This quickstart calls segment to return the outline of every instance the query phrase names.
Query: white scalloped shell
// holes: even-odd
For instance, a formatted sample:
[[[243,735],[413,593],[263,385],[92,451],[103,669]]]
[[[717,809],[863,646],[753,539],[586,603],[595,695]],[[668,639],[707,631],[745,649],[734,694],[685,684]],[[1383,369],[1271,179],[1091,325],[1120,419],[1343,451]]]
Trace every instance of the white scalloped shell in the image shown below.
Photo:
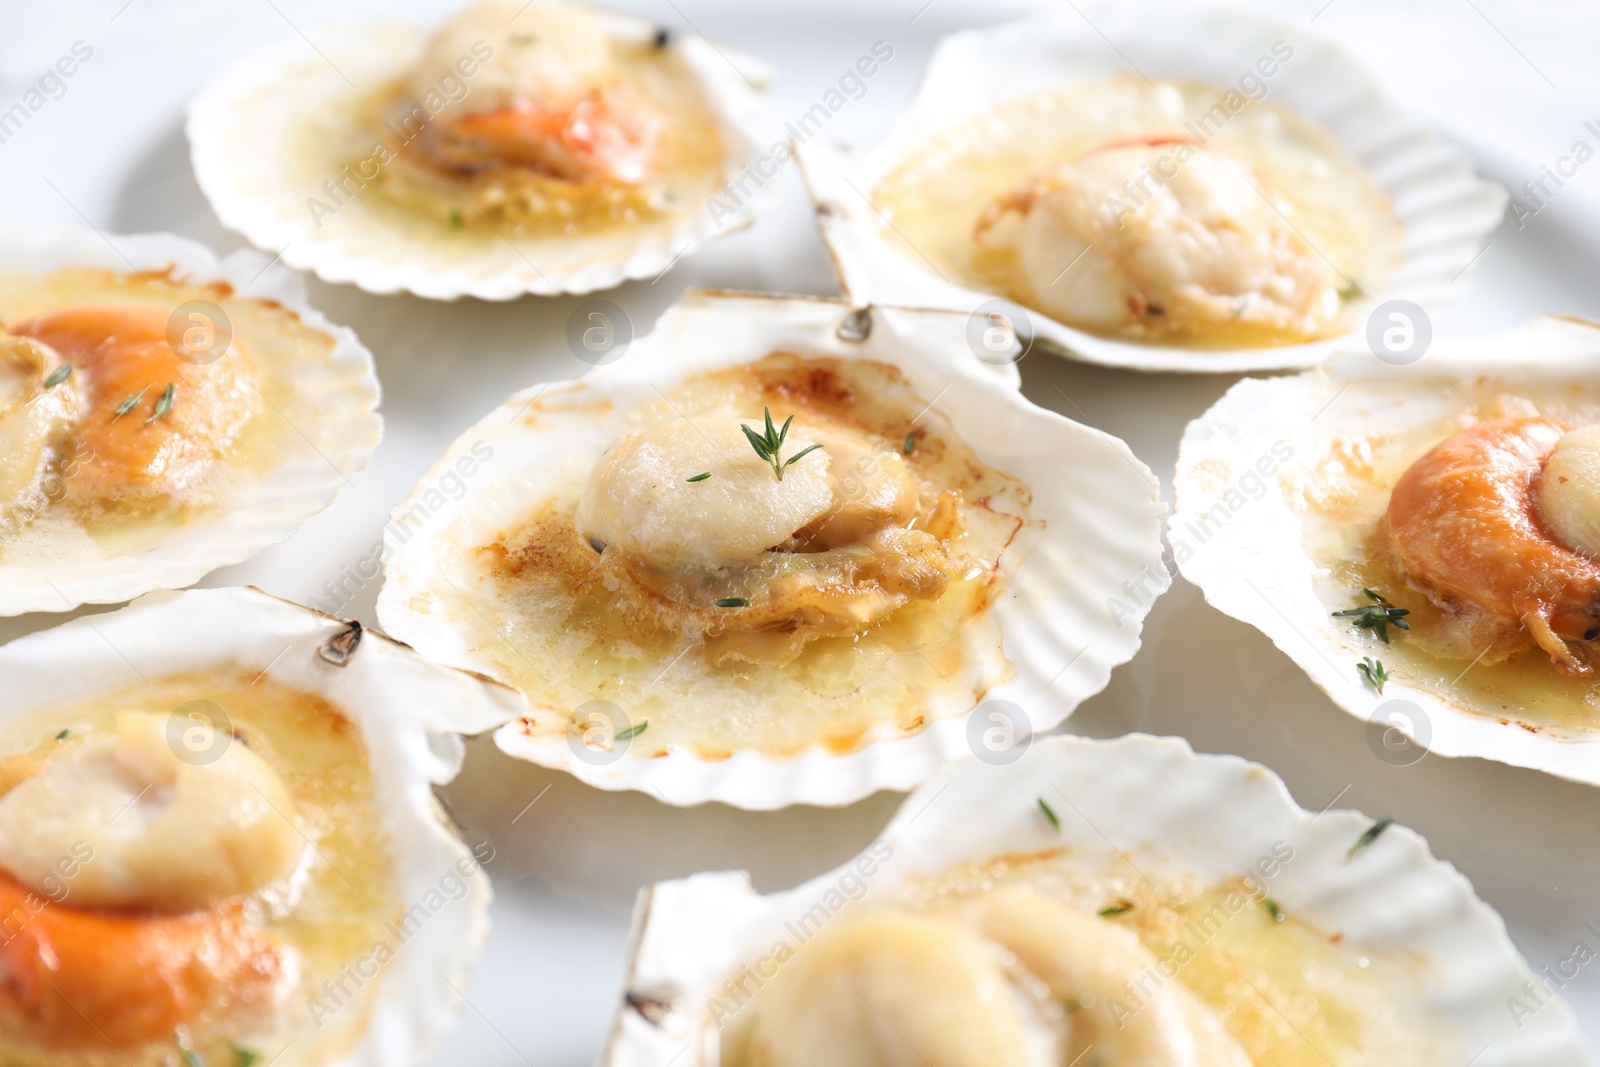
[[[1327,454],[1334,438],[1427,427],[1470,404],[1452,383],[1504,380],[1510,393],[1537,384],[1583,383],[1591,400],[1600,397],[1600,326],[1570,319],[1543,316],[1501,335],[1438,341],[1423,359],[1408,367],[1388,366],[1364,352],[1342,354],[1318,369],[1295,376],[1241,381],[1187,428],[1180,445],[1169,537],[1195,549],[1177,565],[1214,608],[1258,627],[1340,706],[1380,734],[1394,727],[1439,756],[1477,756],[1600,786],[1600,725],[1575,729],[1570,736],[1495,718],[1408,684],[1403,671],[1391,677],[1380,696],[1367,687],[1353,666],[1377,647],[1331,616],[1314,588],[1315,564],[1303,546],[1303,517],[1281,485],[1252,501],[1202,543],[1188,532],[1218,502],[1217,485],[1232,485],[1281,439],[1294,449],[1297,481],[1315,480],[1301,466]],[[1399,699],[1421,710],[1421,724],[1410,709],[1393,716],[1383,706]]]
[[[0,646],[0,723],[33,709],[79,701],[151,678],[217,666],[261,672],[284,685],[320,695],[358,728],[369,753],[378,806],[393,847],[399,894],[408,905],[437,890],[441,876],[460,861],[476,862],[437,806],[432,787],[455,778],[465,754],[460,735],[487,731],[520,714],[522,699],[506,687],[431,663],[400,644],[368,630],[343,668],[321,659],[318,650],[348,626],[345,622],[246,587],[152,593],[117,611],[76,620]],[[489,878],[462,878],[471,891],[424,922],[383,972],[363,1041],[328,1067],[388,1067],[421,1064],[458,1015],[468,974],[488,932]]]
[[[1405,827],[1392,827],[1352,860],[1348,850],[1372,821],[1354,810],[1330,810],[1314,816],[1298,806],[1271,770],[1232,756],[1196,755],[1182,739],[1133,734],[1110,742],[1063,736],[1038,739],[1017,763],[999,768],[971,760],[948,769],[912,794],[867,854],[880,861],[865,882],[864,903],[889,898],[909,879],[992,857],[1066,848],[1086,874],[1133,856],[1141,872],[1211,884],[1246,871],[1282,841],[1295,851],[1270,882],[1272,896],[1289,914],[1375,950],[1407,955],[1423,964],[1431,980],[1425,1002],[1470,1056],[1488,1044],[1476,1067],[1577,1067],[1588,1062],[1569,1009],[1557,1001],[1516,1027],[1504,1005],[1533,976],[1510,942],[1502,921],[1453,867],[1431,856],[1425,840]],[[760,897],[740,872],[705,873],[648,887],[639,895],[625,988],[601,1067],[697,1067],[716,1063],[706,1006],[738,968],[794,936],[786,929],[830,894],[836,900],[846,871],[857,885],[862,877],[848,864],[791,890]],[[1037,797],[1058,800],[1059,833],[1039,814]],[[651,1004],[654,1022],[629,1003]]]
[[[995,296],[946,282],[879,237],[883,221],[867,198],[882,177],[933,133],[1015,99],[1132,70],[1148,75],[1230,86],[1280,37],[1293,43],[1294,55],[1270,81],[1268,101],[1294,110],[1325,128],[1390,197],[1405,234],[1397,273],[1351,309],[1357,322],[1380,301],[1401,296],[1417,301],[1439,301],[1478,253],[1482,239],[1501,220],[1507,198],[1503,188],[1477,177],[1469,159],[1387,99],[1373,77],[1338,45],[1307,28],[1242,10],[1184,5],[1099,5],[953,34],[941,41],[927,67],[917,99],[886,140],[863,156],[817,141],[797,150],[818,210],[821,229],[844,289],[855,303],[890,303],[971,311]],[[1029,309],[1033,331],[1046,348],[1072,359],[1141,371],[1228,372],[1313,366],[1332,353],[1338,338],[1268,349],[1196,350],[1111,340],[1072,328]]]
[[[308,305],[301,277],[249,250],[219,260],[206,246],[169,234],[122,236],[81,229],[41,230],[0,227],[0,273],[40,274],[68,267],[93,267],[125,274],[172,270],[174,279],[202,284],[219,280],[232,286],[237,296],[281,303],[306,325],[330,337],[335,345],[325,361],[300,367],[294,377],[294,401],[264,418],[283,418],[292,426],[295,449],[236,494],[237,506],[180,526],[155,547],[132,556],[117,556],[51,569],[0,564],[0,616],[69,610],[86,603],[119,603],[153,590],[189,586],[214,569],[241,562],[290,535],[308,518],[325,508],[355,473],[364,468],[382,435],[382,420],[377,413],[380,391],[372,356],[350,329],[333,324]]]
[[[1027,582],[1017,582],[1018,552],[1002,556],[1002,574],[1013,595],[1003,595],[989,608],[1000,622],[1005,656],[1016,666],[1017,677],[988,691],[984,700],[1010,700],[1023,709],[1034,732],[1050,729],[1107,684],[1112,668],[1134,656],[1149,603],[1171,583],[1160,559],[1159,529],[1162,509],[1154,476],[1121,441],[1030,404],[1015,388],[1015,367],[1000,372],[975,358],[966,341],[966,315],[875,307],[866,341],[841,340],[838,333],[849,306],[837,301],[692,291],[619,361],[569,383],[524,389],[456,441],[411,497],[394,510],[390,528],[475,441],[494,449],[459,499],[441,507],[389,551],[377,612],[385,629],[434,659],[493,675],[495,664],[443,613],[419,614],[411,604],[417,593],[434,602],[459,602],[440,585],[440,560],[460,548],[441,537],[460,514],[482,508],[506,479],[551,479],[551,489],[574,470],[586,471],[611,443],[617,431],[587,410],[564,410],[563,395],[603,395],[623,410],[701,370],[743,363],[771,351],[874,360],[900,368],[918,394],[929,398],[984,463],[1021,480],[1034,493],[1029,514],[1044,521],[1043,534],[1027,557]],[[966,714],[936,721],[915,736],[872,743],[841,757],[814,748],[785,760],[746,750],[714,763],[682,751],[652,759],[625,758],[602,768],[582,762],[565,743],[537,741],[510,725],[496,738],[504,752],[565,771],[598,788],[648,790],[681,806],[716,800],[749,809],[848,804],[881,789],[910,790],[951,760],[969,754]],[[515,426],[517,414],[540,395],[546,404],[535,429]],[[1143,583],[1144,593],[1131,597],[1124,583]]]
[[[397,235],[357,197],[340,207],[335,218],[313,220],[306,203],[334,173],[303,174],[306,138],[328,127],[327,116],[405,70],[420,51],[430,28],[405,23],[352,23],[313,28],[312,37],[330,43],[338,69],[306,40],[298,36],[258,50],[230,64],[190,102],[186,126],[197,180],[221,221],[259,247],[330,282],[349,283],[374,294],[407,291],[429,299],[452,300],[465,296],[502,301],[528,294],[582,293],[614,287],[627,280],[656,277],[683,256],[714,238],[750,225],[770,201],[762,190],[724,211],[701,205],[665,233],[582,241],[579,254],[552,256],[552,246],[533,239],[503,239],[489,251],[457,249],[425,237]],[[764,63],[692,34],[673,37],[721,120],[727,150],[726,177],[735,178],[768,147],[759,124],[770,70]],[[608,32],[621,39],[649,39],[657,26],[632,15],[600,10]]]

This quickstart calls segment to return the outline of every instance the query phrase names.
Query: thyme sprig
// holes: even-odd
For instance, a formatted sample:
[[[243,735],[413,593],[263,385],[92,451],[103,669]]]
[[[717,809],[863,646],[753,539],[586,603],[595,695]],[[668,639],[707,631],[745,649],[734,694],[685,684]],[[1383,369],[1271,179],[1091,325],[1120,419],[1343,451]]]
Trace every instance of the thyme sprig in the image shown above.
[[[1380,694],[1391,676],[1381,661],[1370,657],[1363,657],[1362,661],[1357,664],[1357,670],[1367,684],[1371,686]]]
[[[759,434],[741,423],[741,428],[758,456],[770,464],[777,479],[781,482],[785,470],[807,454],[823,447],[822,443],[815,443],[806,447],[786,460],[782,460],[780,452],[793,420],[793,414],[786,419],[781,429],[775,427],[769,407],[764,407],[764,433]]]
[[[1356,628],[1371,630],[1384,644],[1389,644],[1388,626],[1392,624],[1400,630],[1410,630],[1410,624],[1404,617],[1410,613],[1408,609],[1396,607],[1370,588],[1363,588],[1362,593],[1374,603],[1332,613],[1333,617],[1350,618]]]
[[[72,374],[73,366],[70,362],[63,362],[56,367],[44,381],[43,385],[44,389],[51,389],[65,381]]]

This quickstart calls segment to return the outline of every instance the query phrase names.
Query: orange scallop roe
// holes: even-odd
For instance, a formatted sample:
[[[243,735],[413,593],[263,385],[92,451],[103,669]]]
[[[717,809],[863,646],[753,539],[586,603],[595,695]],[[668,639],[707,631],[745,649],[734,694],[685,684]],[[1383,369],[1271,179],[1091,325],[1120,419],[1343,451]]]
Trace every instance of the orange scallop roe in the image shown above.
[[[278,939],[248,922],[241,904],[227,904],[209,911],[183,914],[126,914],[85,910],[49,901],[0,871],[0,1045],[13,1041],[55,1051],[105,1051],[108,1043],[119,1050],[172,1039],[176,1028],[248,1018],[254,1021],[271,1008],[285,966]]]
[[[575,101],[536,106],[504,107],[462,116],[445,132],[433,149],[445,162],[469,168],[497,163],[529,168],[568,182],[603,180],[635,185],[647,179],[653,169],[660,132],[660,121],[643,109],[635,95],[620,86],[598,91]]]
[[[196,484],[229,449],[260,404],[247,357],[235,343],[222,357],[205,366],[181,360],[167,341],[168,311],[160,308],[118,305],[86,305],[55,311],[10,328],[11,333],[36,339],[52,347],[82,375],[89,406],[73,437],[67,484],[75,498],[102,502],[177,493]],[[155,418],[156,407],[169,384],[173,386],[170,410]],[[139,397],[122,415],[116,412],[131,397]]]
[[[1559,543],[1541,521],[1532,485],[1569,425],[1546,417],[1510,417],[1473,425],[1442,441],[1412,465],[1395,484],[1386,515],[1390,543],[1409,574],[1445,597],[1465,599],[1502,618],[1518,620],[1563,673],[1582,676],[1592,670],[1570,650],[1566,641],[1591,641],[1600,636],[1600,562]]]

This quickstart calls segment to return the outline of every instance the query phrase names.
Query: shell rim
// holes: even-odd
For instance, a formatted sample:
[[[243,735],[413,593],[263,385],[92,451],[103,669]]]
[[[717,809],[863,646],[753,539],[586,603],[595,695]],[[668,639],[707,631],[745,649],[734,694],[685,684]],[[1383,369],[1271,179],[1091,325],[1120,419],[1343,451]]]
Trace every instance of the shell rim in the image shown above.
[[[804,915],[880,844],[892,846],[880,869],[886,872],[904,848],[913,853],[899,878],[944,870],[976,858],[957,845],[941,858],[937,818],[914,834],[910,828],[948,787],[988,778],[992,787],[1001,775],[970,759],[948,767],[908,796],[888,825],[855,858],[792,889],[759,895],[744,871],[705,872],[642,887],[636,902],[623,984],[600,1067],[667,1067],[686,1051],[705,1048],[712,1034],[702,1007],[734,968],[770,948],[782,920]],[[1271,769],[1237,755],[1197,753],[1185,738],[1134,733],[1107,740],[1060,734],[1036,741],[1034,761],[1054,761],[1055,772],[1042,774],[1046,781],[1060,780],[1063,768],[1081,758],[1125,771],[1144,762],[1165,761],[1160,769],[1233,786],[1235,802],[1273,806],[1275,816],[1306,837],[1324,818],[1340,834],[1337,852],[1373,823],[1372,818],[1350,808],[1310,812],[1296,801],[1281,778]],[[1464,926],[1502,977],[1536,979],[1511,940],[1501,917],[1453,864],[1435,857],[1423,836],[1397,823],[1365,852],[1404,855],[1389,862],[1388,880],[1399,881],[1394,869],[1404,859],[1413,878],[1427,878],[1433,891],[1425,903]],[[1588,1062],[1571,1008],[1557,997],[1548,1018],[1533,1020],[1537,1027],[1516,1057],[1495,1057],[1496,1067],[1575,1067]],[[1011,847],[980,853],[989,856],[1059,848],[1059,837],[1025,798],[996,819],[1003,835],[1007,822],[1028,824],[1008,837]],[[674,1008],[674,1027],[657,1027],[632,1006],[634,999],[670,995],[689,1009]],[[1479,994],[1483,1008],[1500,1008],[1497,990]],[[868,898],[885,875],[868,873]],[[1328,851],[1326,842],[1313,839],[1305,851]],[[1111,849],[1124,854],[1132,850],[1124,838]],[[1008,793],[1023,793],[1020,783],[1006,782]],[[1169,809],[1156,805],[1151,814],[1166,817]],[[1441,887],[1451,899],[1439,901]]]
[[[1588,738],[1564,739],[1522,729],[1515,720],[1503,724],[1491,715],[1455,705],[1439,696],[1408,684],[1402,676],[1391,677],[1380,696],[1372,694],[1350,669],[1349,676],[1332,668],[1321,652],[1332,651],[1351,660],[1374,649],[1361,644],[1336,645],[1316,628],[1317,653],[1303,652],[1306,643],[1262,628],[1255,615],[1227,595],[1222,566],[1199,564],[1203,551],[1177,564],[1184,577],[1200,590],[1209,606],[1262,632],[1336,706],[1379,732],[1395,728],[1428,754],[1449,758],[1480,758],[1534,770],[1579,783],[1600,786],[1600,726],[1590,727]],[[1600,323],[1576,315],[1542,315],[1496,335],[1444,340],[1413,368],[1365,368],[1367,376],[1356,373],[1356,365],[1372,362],[1370,354],[1345,352],[1321,367],[1293,376],[1268,379],[1243,378],[1186,428],[1180,443],[1174,482],[1174,508],[1166,524],[1168,532],[1197,513],[1185,509],[1186,500],[1206,497],[1190,480],[1203,433],[1211,431],[1230,399],[1257,388],[1288,389],[1291,383],[1384,381],[1416,369],[1444,378],[1469,378],[1475,373],[1497,368],[1503,376],[1527,368],[1527,359],[1495,358],[1490,349],[1523,351],[1546,335],[1600,355]],[[1380,720],[1373,715],[1396,698],[1418,705],[1427,718],[1430,735],[1425,741],[1408,718]],[[1210,544],[1226,548],[1234,543],[1221,533]],[[1296,556],[1312,564],[1297,547]]]
[[[285,68],[308,58],[308,44],[299,38],[288,38],[247,52],[210,81],[187,103],[185,123],[192,168],[205,197],[225,227],[243,235],[256,248],[280,255],[286,263],[336,284],[352,284],[364,291],[382,295],[405,291],[425,299],[452,301],[466,296],[488,301],[510,301],[529,294],[544,296],[593,293],[655,275],[716,239],[749,227],[773,205],[773,195],[763,188],[736,207],[735,213],[719,222],[707,221],[707,204],[687,214],[658,242],[639,242],[627,256],[598,271],[593,266],[548,274],[510,269],[479,277],[464,269],[473,259],[457,259],[450,270],[436,271],[409,263],[348,254],[336,240],[320,240],[303,222],[280,211],[278,202],[236,191],[231,184],[231,162],[225,152],[216,151],[211,132],[230,125],[230,108],[248,91],[265,82],[280,80]],[[731,178],[759,155],[761,134],[758,124],[773,69],[755,57],[713,43],[697,34],[675,34],[674,39],[706,92],[730,147],[723,177]],[[614,26],[656,30],[646,19],[590,4]],[[326,23],[311,30],[337,28],[351,33],[397,23]],[[711,60],[725,55],[739,77],[729,77]],[[405,25],[425,34],[434,27],[409,21]]]
[[[25,250],[15,257],[33,262],[60,260],[39,270],[40,274],[72,266],[105,269],[120,275],[163,270],[182,283],[200,285],[222,282],[231,288],[233,298],[278,303],[302,324],[334,341],[326,363],[355,376],[354,387],[346,398],[360,410],[348,412],[364,440],[348,454],[339,454],[321,479],[301,478],[301,502],[279,514],[275,523],[258,523],[253,532],[213,518],[204,524],[235,531],[232,538],[210,539],[177,555],[161,556],[171,544],[166,540],[136,556],[110,557],[135,564],[110,575],[86,579],[59,578],[23,587],[0,588],[0,616],[71,611],[83,605],[123,603],[153,590],[187,587],[217,569],[247,561],[269,547],[290,538],[304,523],[331,505],[353,476],[366,468],[383,435],[382,392],[373,355],[350,327],[334,324],[308,302],[301,277],[252,251],[221,257],[199,242],[164,232],[112,236],[80,227],[34,228],[0,224],[0,242]],[[262,471],[263,477],[283,468],[282,458]],[[258,507],[269,503],[271,497],[251,497]]]
[[[847,145],[819,140],[805,147],[792,147],[816,211],[822,237],[841,289],[859,303],[869,302],[889,277],[894,297],[904,303],[905,290],[915,290],[919,300],[967,310],[1003,297],[936,278],[877,236],[876,223],[841,188],[871,187],[898,155],[915,146],[908,133],[943,65],[956,62],[956,52],[1029,27],[1043,33],[1062,30],[1074,16],[1062,13],[1030,16],[984,28],[957,31],[940,40],[922,76],[915,98],[886,137],[867,153],[852,153]],[[1509,194],[1496,183],[1479,176],[1471,157],[1388,97],[1373,74],[1334,39],[1250,9],[1205,9],[1178,6],[1163,9],[1175,19],[1221,14],[1268,30],[1293,30],[1352,75],[1362,98],[1414,141],[1427,147],[1448,161],[1450,172],[1439,184],[1468,182],[1472,194],[1452,191],[1473,238],[1471,247],[1430,272],[1429,282],[1398,288],[1392,280],[1356,305],[1370,312],[1379,302],[1376,296],[1441,299],[1448,289],[1438,279],[1458,275],[1473,263],[1483,239],[1502,219]],[[1162,373],[1219,373],[1303,369],[1318,365],[1360,333],[1359,318],[1345,334],[1308,342],[1251,349],[1210,350],[1122,341],[1076,329],[1032,308],[1024,308],[1039,342],[1060,358],[1134,371]],[[1144,24],[1166,25],[1169,18],[1140,9]],[[1409,261],[1403,242],[1398,274]]]
[[[1025,675],[993,686],[966,712],[940,719],[909,737],[869,742],[843,757],[830,755],[815,746],[791,757],[776,757],[745,749],[717,762],[679,751],[650,760],[623,759],[611,767],[594,767],[575,759],[565,744],[524,744],[513,722],[497,733],[496,744],[509,755],[573,774],[588,785],[609,790],[646,790],[678,807],[718,801],[749,810],[770,810],[796,804],[836,806],[852,803],[876,791],[912,789],[941,766],[969,752],[965,726],[978,705],[991,700],[1011,700],[1024,707],[1033,735],[1057,726],[1083,701],[1109,684],[1111,670],[1133,657],[1141,643],[1143,623],[1155,599],[1171,585],[1156,540],[1127,554],[1156,578],[1156,593],[1124,616],[1121,629],[1099,622],[1101,631],[1067,666],[1075,669],[1064,685],[1084,676],[1072,699],[1045,698],[1045,688]],[[494,664],[464,648],[450,628],[412,610],[407,602],[412,594],[429,588],[433,564],[414,562],[404,547],[424,542],[454,517],[448,507],[433,514],[387,557],[376,613],[384,628],[436,659],[496,676]],[[1012,385],[1015,367],[1000,376],[951,364],[943,367],[1022,415],[1051,423],[1064,440],[1108,446],[1149,479],[1149,502],[1127,491],[1118,503],[1142,528],[1147,517],[1157,530],[1165,510],[1156,494],[1154,476],[1121,440],[1031,404]],[[814,317],[837,310],[840,320],[853,310],[846,300],[691,289],[661,318],[652,334],[634,341],[636,347],[677,328],[682,317],[736,305],[808,309]],[[569,382],[531,386],[516,393],[463,433],[389,515],[393,527],[471,441],[551,386],[571,389],[609,380],[618,367],[644,368],[645,360],[636,358],[599,368]],[[964,312],[875,306],[873,310],[918,321],[924,316],[965,323]],[[1109,653],[1094,647],[1106,633],[1119,639]],[[917,361],[902,356],[898,366],[909,373]],[[1007,660],[1015,661],[1011,638],[1005,638]],[[462,499],[463,508],[474,499],[471,489]]]
[[[34,677],[30,695],[10,686],[0,697],[0,721],[61,701],[52,687],[52,661],[72,662],[72,700],[122,687],[139,673],[111,642],[127,631],[129,644],[167,639],[210,615],[214,634],[246,630],[254,623],[257,638],[277,633],[278,641],[253,640],[249,653],[264,675],[281,676],[289,687],[312,691],[302,660],[328,681],[314,690],[361,730],[380,803],[377,812],[391,843],[395,888],[404,905],[416,904],[446,869],[470,861],[474,877],[464,877],[469,892],[437,912],[412,935],[413,951],[401,954],[381,974],[356,1048],[328,1062],[334,1067],[376,1067],[397,1062],[422,1064],[467,1004],[454,989],[464,988],[488,935],[493,888],[489,875],[438,804],[433,788],[459,774],[465,752],[459,734],[481,732],[519,713],[522,698],[506,686],[434,663],[377,631],[368,630],[344,667],[324,666],[313,651],[350,626],[348,621],[253,587],[153,591],[110,613],[74,619],[0,645],[0,671],[9,679]],[[219,656],[205,645],[186,644],[175,655],[193,670],[208,665],[242,666],[243,654]],[[410,705],[410,715],[351,698],[350,689],[385,691]],[[415,689],[389,680],[403,672],[456,700],[431,703],[418,697]],[[276,650],[298,648],[303,656],[292,658]]]

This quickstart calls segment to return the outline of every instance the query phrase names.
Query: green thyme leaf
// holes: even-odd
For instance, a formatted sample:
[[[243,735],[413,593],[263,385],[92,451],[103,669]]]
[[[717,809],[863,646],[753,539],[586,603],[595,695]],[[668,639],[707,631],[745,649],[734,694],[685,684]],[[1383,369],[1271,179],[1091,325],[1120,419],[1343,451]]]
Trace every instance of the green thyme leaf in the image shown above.
[[[793,464],[811,452],[823,448],[823,444],[819,443],[815,443],[808,446],[788,459],[784,464],[785,468]]]
[[[914,432],[909,432],[905,438],[902,447],[902,455],[910,455],[914,451],[916,444],[916,436]]]
[[[1395,607],[1380,595],[1369,588],[1363,588],[1362,593],[1374,603],[1332,613],[1333,617],[1350,618],[1356,628],[1371,630],[1385,644],[1390,643],[1387,627],[1391,624],[1402,630],[1410,630],[1409,622],[1403,617],[1410,613],[1408,609]]]
[[[1375,822],[1365,831],[1360,836],[1347,852],[1347,856],[1352,857],[1359,851],[1369,846],[1389,828],[1395,821],[1395,816],[1385,816]]]
[[[123,399],[114,410],[114,419],[123,416],[132,410],[140,401],[145,392],[148,390],[148,385],[138,393],[131,395]]]
[[[1385,684],[1391,676],[1380,660],[1369,657],[1363,657],[1362,661],[1356,665],[1358,672],[1368,684],[1381,694]]]
[[[729,597],[719,599],[715,602],[717,607],[722,608],[741,608],[750,606],[750,599],[743,597]]]
[[[1111,917],[1125,913],[1135,909],[1135,903],[1121,898],[1118,902],[1102,909],[1098,913],[1100,917]]]
[[[1050,824],[1058,833],[1061,829],[1061,822],[1058,816],[1051,806],[1041,797],[1036,799],[1039,807]]]
[[[185,1048],[179,1050],[180,1055],[185,1067],[205,1067],[204,1061],[197,1053],[190,1049]]]
[[[764,460],[771,461],[772,457],[771,447],[766,439],[758,435],[747,427],[741,424],[741,429],[758,455]]]
[[[74,366],[69,362],[63,362],[55,368],[49,376],[44,380],[43,387],[49,389],[61,384],[71,375]]]
[[[1340,289],[1337,294],[1342,301],[1350,302],[1362,298],[1365,294],[1364,289],[1359,281],[1354,279],[1348,279],[1348,285]]]
[[[1263,908],[1275,923],[1281,923],[1286,920],[1286,916],[1282,909],[1272,898],[1268,897],[1263,899],[1261,903]]]
[[[686,478],[685,481],[690,483],[694,483],[704,481],[711,477],[711,472],[708,471]]]
[[[463,227],[463,220],[460,211],[456,209],[451,209],[449,217],[452,228],[459,229]]]
[[[252,1050],[232,1045],[235,1056],[234,1067],[251,1067],[259,1061],[260,1054]]]
[[[616,734],[614,740],[618,741],[631,739],[644,731],[649,726],[649,721],[645,720],[635,726],[632,726]]]
[[[160,419],[169,413],[173,405],[175,394],[175,383],[169,382],[158,398],[151,416],[145,421],[146,425]]]
[[[63,729],[55,736],[55,740],[59,742],[65,739],[69,736],[70,730],[68,729]]]

